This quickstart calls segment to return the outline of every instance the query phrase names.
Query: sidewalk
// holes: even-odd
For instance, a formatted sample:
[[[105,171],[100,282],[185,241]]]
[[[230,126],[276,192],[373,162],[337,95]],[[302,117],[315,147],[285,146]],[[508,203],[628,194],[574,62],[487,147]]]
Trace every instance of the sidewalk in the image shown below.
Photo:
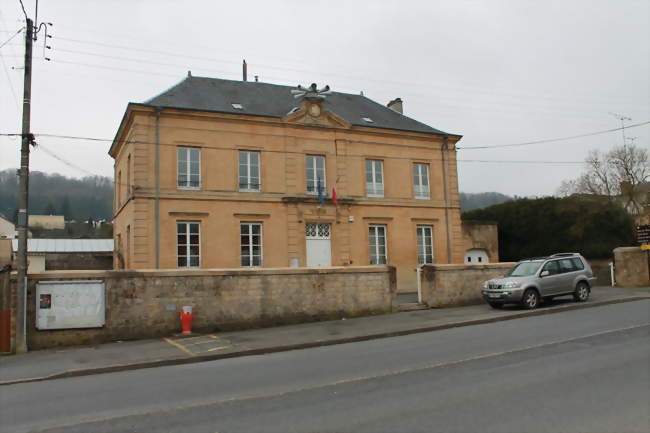
[[[495,310],[484,304],[455,308],[433,309],[341,320],[215,334],[171,337],[158,339],[109,343],[96,346],[65,348],[36,351],[21,355],[0,357],[0,385],[28,382],[168,365],[172,365],[259,354],[367,340],[518,318],[537,315],[557,313],[564,311],[650,298],[650,287],[633,289],[602,287],[595,287],[587,303],[574,303],[571,298],[559,299],[536,310],[528,311],[512,306],[501,310]]]

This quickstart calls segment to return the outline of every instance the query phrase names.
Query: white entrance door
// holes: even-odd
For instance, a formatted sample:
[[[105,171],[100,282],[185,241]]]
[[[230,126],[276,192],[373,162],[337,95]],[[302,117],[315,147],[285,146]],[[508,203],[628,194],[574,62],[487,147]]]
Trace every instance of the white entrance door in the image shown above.
[[[306,241],[307,267],[331,266],[331,225],[322,223],[306,223]]]

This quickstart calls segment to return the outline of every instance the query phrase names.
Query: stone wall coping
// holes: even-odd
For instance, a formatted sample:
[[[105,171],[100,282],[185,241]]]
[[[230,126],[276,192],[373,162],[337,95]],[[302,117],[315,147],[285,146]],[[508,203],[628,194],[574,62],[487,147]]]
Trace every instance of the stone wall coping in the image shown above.
[[[394,266],[360,266],[305,268],[262,268],[244,269],[240,268],[224,269],[179,269],[159,270],[155,269],[147,270],[115,270],[99,271],[58,270],[29,274],[29,279],[36,280],[61,279],[80,279],[84,278],[95,279],[139,277],[193,277],[216,276],[246,276],[269,275],[310,275],[364,273],[385,273],[392,272]]]
[[[445,264],[423,265],[427,268],[433,268],[436,272],[445,271],[472,270],[493,269],[508,269],[514,266],[517,262],[502,262],[498,263],[476,264]]]
[[[625,252],[638,251],[642,251],[640,247],[641,246],[634,246],[632,247],[618,247],[613,250],[615,252],[613,253],[620,252]]]

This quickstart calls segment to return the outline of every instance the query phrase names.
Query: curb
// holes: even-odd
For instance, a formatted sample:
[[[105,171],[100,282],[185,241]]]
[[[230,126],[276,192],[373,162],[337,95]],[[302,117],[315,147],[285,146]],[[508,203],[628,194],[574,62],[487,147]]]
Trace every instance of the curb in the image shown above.
[[[525,317],[531,317],[602,306],[650,299],[648,295],[641,295],[631,297],[590,302],[586,304],[576,304],[556,307],[549,309],[540,309],[487,318],[444,323],[438,325],[395,331],[390,331],[373,334],[325,340],[318,340],[309,342],[244,350],[236,352],[194,356],[182,358],[171,358],[151,360],[125,364],[116,364],[104,367],[70,370],[45,376],[10,380],[0,382],[0,386],[46,381],[59,379],[150,368],[198,363],[216,360],[274,353],[295,350],[312,348],[380,339],[461,327],[512,320]]]

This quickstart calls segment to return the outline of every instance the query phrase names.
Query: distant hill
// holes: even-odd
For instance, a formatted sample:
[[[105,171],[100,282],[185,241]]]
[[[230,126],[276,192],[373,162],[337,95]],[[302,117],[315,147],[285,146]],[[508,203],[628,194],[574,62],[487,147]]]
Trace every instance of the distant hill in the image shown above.
[[[464,193],[460,192],[461,207],[461,211],[465,212],[477,209],[480,209],[512,200],[517,198],[496,192],[470,193]]]
[[[80,179],[67,177],[57,174],[48,174],[37,171],[30,172],[29,214],[51,214],[64,215],[67,221],[74,220],[86,220],[90,218],[96,221],[103,219],[110,221],[112,217],[113,181],[110,177],[91,176]],[[15,169],[0,170],[0,212],[13,222],[17,210],[18,202],[18,179]]]
[[[110,177],[95,176],[87,177],[81,179],[71,178],[57,174],[49,174],[33,170],[30,174],[30,214],[64,214],[67,221],[74,220],[86,220],[90,218],[94,220],[104,219],[110,221],[112,217],[113,181]],[[18,179],[15,169],[8,169],[0,172],[0,213],[4,214],[8,219],[13,220],[17,208],[18,186]],[[509,201],[515,198],[498,192],[485,192],[481,193],[460,193],[461,207],[463,212],[479,209]]]

